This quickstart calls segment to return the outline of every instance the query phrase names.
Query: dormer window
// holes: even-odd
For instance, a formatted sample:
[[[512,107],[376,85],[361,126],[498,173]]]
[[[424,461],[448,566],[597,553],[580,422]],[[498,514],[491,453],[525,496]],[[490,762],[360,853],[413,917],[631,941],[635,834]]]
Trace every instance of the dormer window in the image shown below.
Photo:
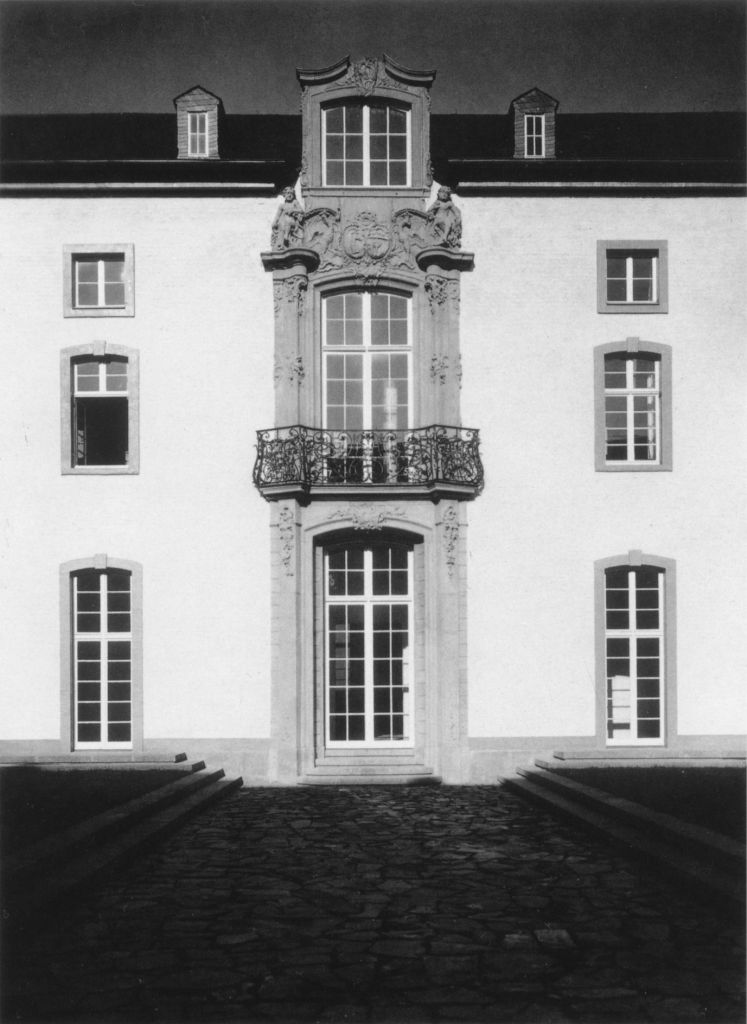
[[[511,107],[513,111],[514,129],[514,159],[543,159],[555,157],[556,121],[557,100],[537,88],[533,88],[512,101]]]
[[[525,140],[525,154],[527,157],[538,158],[544,157],[545,153],[545,116],[541,114],[530,114],[524,116]]]
[[[410,184],[410,110],[402,106],[381,102],[375,103],[351,101],[343,103],[330,104],[322,109],[323,184],[327,186],[380,187],[406,186]]]
[[[203,157],[207,155],[207,113],[203,111],[201,112],[190,112],[188,116],[188,149],[190,157]]]
[[[219,129],[223,110],[221,101],[218,97],[199,86],[196,86],[174,99],[177,112],[178,159],[217,159],[219,155]]]

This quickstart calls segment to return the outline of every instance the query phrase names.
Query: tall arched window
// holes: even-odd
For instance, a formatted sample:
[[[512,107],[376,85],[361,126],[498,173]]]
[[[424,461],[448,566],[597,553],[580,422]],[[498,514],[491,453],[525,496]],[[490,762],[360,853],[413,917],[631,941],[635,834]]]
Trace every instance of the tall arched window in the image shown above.
[[[141,682],[142,678],[142,630],[141,569],[136,563],[115,561],[101,555],[92,559],[66,563],[61,570],[61,596],[64,646],[68,652],[63,665],[63,691],[68,725],[63,734],[69,730],[69,744],[72,749],[131,749],[142,744]]]
[[[353,542],[329,547],[324,554],[325,720],[325,745],[329,747],[412,747],[414,743],[413,710],[413,552],[410,546],[398,542],[378,540],[367,543]]]
[[[664,745],[667,737],[666,723],[672,721],[674,666],[674,562],[632,551],[626,559],[603,560],[597,564],[598,635],[597,642],[602,712],[602,729],[605,745]]]

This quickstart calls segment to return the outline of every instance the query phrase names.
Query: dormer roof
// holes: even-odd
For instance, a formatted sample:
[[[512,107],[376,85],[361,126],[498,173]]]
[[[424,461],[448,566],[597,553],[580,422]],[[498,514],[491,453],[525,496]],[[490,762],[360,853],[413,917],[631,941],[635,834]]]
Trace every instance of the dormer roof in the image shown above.
[[[535,86],[526,92],[515,98],[511,102],[511,106],[516,108],[523,113],[532,112],[541,113],[551,111],[556,111],[559,105],[559,101]]]

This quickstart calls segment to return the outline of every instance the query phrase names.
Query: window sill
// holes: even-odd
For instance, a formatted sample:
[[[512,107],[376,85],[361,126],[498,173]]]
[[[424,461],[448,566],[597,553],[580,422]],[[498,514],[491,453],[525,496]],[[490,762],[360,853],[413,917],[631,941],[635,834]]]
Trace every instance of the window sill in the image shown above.
[[[597,311],[603,314],[660,314],[667,313],[668,309],[666,303],[628,303],[610,304],[606,303],[600,304]]]
[[[120,475],[139,475],[139,467],[130,465],[125,466],[72,466],[63,467],[61,471],[62,475],[79,476],[84,476],[93,475],[97,476]]]
[[[671,472],[672,468],[671,464],[622,463],[618,464],[611,464],[603,463],[595,467],[597,472],[609,472],[613,473],[624,472],[642,472],[646,473],[655,472]]]
[[[105,317],[134,317],[134,307],[93,307],[89,308],[67,307],[64,310],[64,317],[71,318],[83,317],[88,318],[92,317],[96,318]]]

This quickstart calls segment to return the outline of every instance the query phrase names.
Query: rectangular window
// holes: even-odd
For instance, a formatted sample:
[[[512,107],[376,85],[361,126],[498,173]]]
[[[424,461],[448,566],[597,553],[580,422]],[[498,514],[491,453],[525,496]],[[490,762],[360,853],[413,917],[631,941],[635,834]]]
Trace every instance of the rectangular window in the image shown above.
[[[667,291],[667,243],[662,241],[650,242],[598,242],[598,311],[606,313],[655,312],[667,312],[668,306]]]
[[[70,245],[64,247],[63,256],[64,301],[63,312],[66,317],[127,316],[134,316],[134,248],[130,243],[117,246],[92,246]]]
[[[97,748],[129,749],[132,745],[132,641],[131,572],[112,569],[104,571],[89,569],[75,573],[72,577],[73,595],[73,658],[75,697],[74,702],[74,744],[76,749]]]
[[[605,655],[607,694],[606,701],[606,732],[608,745],[661,744],[663,737],[664,571],[654,566],[633,567],[625,565],[607,569],[605,575]]]
[[[207,156],[207,112],[189,112],[188,117],[188,154],[192,157],[202,157]]]
[[[408,109],[385,103],[348,103],[325,107],[322,112],[322,160],[324,171],[323,182],[324,186],[381,187],[406,186],[410,184],[410,113]]]
[[[525,133],[525,157],[540,158],[545,156],[545,115],[532,114],[530,115],[525,115],[524,121]]]

